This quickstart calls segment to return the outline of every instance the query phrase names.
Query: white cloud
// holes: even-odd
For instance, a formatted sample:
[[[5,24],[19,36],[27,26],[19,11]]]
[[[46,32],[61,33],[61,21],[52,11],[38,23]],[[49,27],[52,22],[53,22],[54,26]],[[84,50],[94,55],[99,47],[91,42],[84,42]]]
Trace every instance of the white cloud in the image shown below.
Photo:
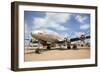
[[[64,30],[68,30],[68,28],[56,23],[51,23],[47,26],[53,28],[54,29],[64,31]]]
[[[88,20],[87,16],[78,15],[74,18],[80,23],[80,29],[83,30],[89,29],[89,27],[90,27],[88,23],[86,23],[87,18]]]
[[[70,35],[66,32],[62,32],[61,34],[64,39],[65,37],[68,38],[69,36]]]
[[[46,13],[46,17],[47,15],[46,19],[50,19],[48,20],[58,23],[64,23],[70,19],[70,15],[72,14],[64,13]]]
[[[75,18],[78,22],[83,23],[84,23],[84,22],[87,18],[87,16],[77,15]]]
[[[80,37],[81,35],[85,35],[85,33],[83,32],[75,32],[75,36],[74,34],[75,37]]]
[[[85,30],[89,28],[90,27],[89,24],[83,24],[85,25],[80,25],[80,29]]]
[[[62,24],[66,22],[70,19],[71,14],[67,14],[63,13],[64,14],[60,13],[59,14],[57,13],[46,13],[46,16],[44,18],[40,17],[42,18],[38,17],[34,18],[33,21],[34,27],[32,27],[36,29],[39,28],[51,28],[56,30],[60,30],[65,31],[63,30],[68,30],[68,28],[64,27]]]
[[[33,23],[36,25],[38,25],[38,23],[41,25],[45,25],[46,21],[44,18],[36,17],[38,18],[35,18]]]

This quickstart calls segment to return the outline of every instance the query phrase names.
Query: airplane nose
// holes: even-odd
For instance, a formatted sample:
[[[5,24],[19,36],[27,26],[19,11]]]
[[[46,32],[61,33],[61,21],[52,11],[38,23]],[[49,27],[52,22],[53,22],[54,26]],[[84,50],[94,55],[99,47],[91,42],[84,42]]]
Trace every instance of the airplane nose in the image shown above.
[[[33,32],[31,32],[31,36],[34,36],[36,34]]]
[[[35,37],[36,35],[37,37],[37,32],[33,31],[31,32],[31,36]]]

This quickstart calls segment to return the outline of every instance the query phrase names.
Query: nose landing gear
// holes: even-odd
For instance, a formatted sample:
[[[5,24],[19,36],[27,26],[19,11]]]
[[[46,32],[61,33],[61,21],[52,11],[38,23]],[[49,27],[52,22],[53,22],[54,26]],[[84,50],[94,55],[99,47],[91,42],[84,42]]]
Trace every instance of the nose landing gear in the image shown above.
[[[47,49],[50,50],[51,50],[51,48],[50,44],[47,44]]]
[[[41,54],[40,49],[38,47],[35,51],[35,53],[40,54]]]

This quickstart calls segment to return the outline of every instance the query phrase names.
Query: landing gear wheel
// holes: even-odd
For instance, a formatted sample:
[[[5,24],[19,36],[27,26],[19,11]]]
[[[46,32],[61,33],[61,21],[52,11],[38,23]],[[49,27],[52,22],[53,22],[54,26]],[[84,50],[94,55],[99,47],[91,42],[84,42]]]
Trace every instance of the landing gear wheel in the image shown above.
[[[77,50],[77,45],[75,44],[74,43],[72,49]]]
[[[47,48],[49,50],[51,50],[51,47],[48,43]]]
[[[41,54],[39,49],[37,49],[36,48],[35,53],[40,54]]]
[[[68,44],[67,49],[71,49],[71,46],[69,45]]]
[[[49,46],[46,47],[48,48],[46,49],[51,50],[51,47]]]

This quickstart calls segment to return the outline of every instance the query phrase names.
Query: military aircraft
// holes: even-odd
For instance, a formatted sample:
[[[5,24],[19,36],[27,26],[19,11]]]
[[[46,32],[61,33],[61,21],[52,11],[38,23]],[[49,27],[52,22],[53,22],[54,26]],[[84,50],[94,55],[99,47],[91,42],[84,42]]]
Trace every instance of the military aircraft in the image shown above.
[[[47,46],[46,49],[51,50],[52,45],[53,46],[57,46],[55,45],[58,44],[60,49],[62,48],[61,45],[65,45],[66,46],[67,45],[66,49],[71,49],[71,42],[78,41],[79,40],[83,42],[84,42],[85,39],[89,39],[91,37],[89,36],[81,35],[80,37],[72,38],[71,39],[67,38],[68,37],[63,38],[58,34],[49,32],[36,30],[36,31],[31,32],[32,39],[33,38],[37,39],[34,41],[31,39],[30,42],[34,43],[38,43],[38,48],[34,51],[39,54],[40,54],[40,44],[44,45],[42,46]],[[73,47],[74,49],[78,47],[77,46],[76,44],[73,44]]]

